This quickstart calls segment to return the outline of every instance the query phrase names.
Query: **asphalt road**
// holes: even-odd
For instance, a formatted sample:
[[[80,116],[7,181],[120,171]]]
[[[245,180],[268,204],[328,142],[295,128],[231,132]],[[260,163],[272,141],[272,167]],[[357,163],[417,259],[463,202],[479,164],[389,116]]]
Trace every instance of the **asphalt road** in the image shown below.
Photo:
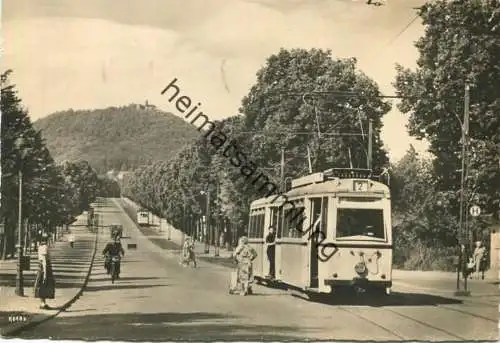
[[[395,286],[393,295],[384,301],[373,301],[339,298],[310,301],[295,297],[287,291],[256,286],[254,295],[245,297],[228,294],[229,269],[202,261],[197,269],[180,267],[176,258],[163,252],[145,239],[134,226],[132,221],[112,202],[108,201],[108,206],[95,210],[104,214],[104,225],[121,223],[130,237],[123,242],[137,244],[137,249],[128,249],[123,261],[121,279],[113,285],[104,272],[102,258],[97,258],[90,281],[83,295],[70,309],[49,321],[21,334],[22,339],[48,338],[63,340],[77,339],[92,340],[146,341],[189,340],[293,340],[316,339],[341,340],[496,340],[498,336],[498,299],[486,294],[461,301],[442,296],[433,295],[410,286]],[[102,234],[100,242],[101,251],[110,235]],[[431,285],[441,282],[432,280]]]

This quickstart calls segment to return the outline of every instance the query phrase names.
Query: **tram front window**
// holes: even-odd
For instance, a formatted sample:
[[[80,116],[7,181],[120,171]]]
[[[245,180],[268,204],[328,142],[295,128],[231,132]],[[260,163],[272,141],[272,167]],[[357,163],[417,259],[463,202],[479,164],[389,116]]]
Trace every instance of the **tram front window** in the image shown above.
[[[337,222],[337,238],[356,236],[367,236],[365,237],[384,239],[385,237],[384,223],[383,214],[383,210],[379,209],[352,209],[343,208],[338,209]]]

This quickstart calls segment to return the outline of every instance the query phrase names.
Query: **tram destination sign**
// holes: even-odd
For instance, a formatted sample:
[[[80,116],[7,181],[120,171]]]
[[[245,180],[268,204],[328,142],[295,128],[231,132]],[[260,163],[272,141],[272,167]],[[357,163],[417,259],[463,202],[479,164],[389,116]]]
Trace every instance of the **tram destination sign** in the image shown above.
[[[353,183],[353,190],[357,192],[364,192],[368,191],[368,181],[364,180],[354,180]]]

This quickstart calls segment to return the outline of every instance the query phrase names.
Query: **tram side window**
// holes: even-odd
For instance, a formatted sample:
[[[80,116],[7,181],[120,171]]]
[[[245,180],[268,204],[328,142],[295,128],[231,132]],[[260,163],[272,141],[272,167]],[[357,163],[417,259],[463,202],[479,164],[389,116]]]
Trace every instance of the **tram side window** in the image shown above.
[[[284,213],[283,224],[283,232],[282,236],[289,238],[300,238],[302,234],[303,230],[302,226],[305,219],[304,212],[304,207],[296,208],[285,209]]]
[[[383,216],[383,210],[379,209],[361,209],[341,208],[338,209],[337,224],[337,237],[364,236],[384,239],[385,237],[384,221]]]
[[[264,230],[265,214],[260,214],[256,216],[257,218],[257,228],[256,233],[258,238],[262,238],[264,234]]]
[[[248,235],[249,238],[259,238],[263,237],[264,225],[264,220],[265,216],[262,212],[262,214],[252,214],[250,217]]]
[[[282,236],[283,222],[283,218],[282,214],[283,212],[281,207],[274,207],[271,209],[272,213],[272,225],[274,226],[277,238],[281,238]]]
[[[251,215],[249,219],[248,232],[248,237],[251,238],[253,234],[254,229],[253,231],[255,220],[255,216]]]
[[[276,231],[278,227],[279,215],[279,207],[275,207],[271,208],[271,225],[275,230]]]

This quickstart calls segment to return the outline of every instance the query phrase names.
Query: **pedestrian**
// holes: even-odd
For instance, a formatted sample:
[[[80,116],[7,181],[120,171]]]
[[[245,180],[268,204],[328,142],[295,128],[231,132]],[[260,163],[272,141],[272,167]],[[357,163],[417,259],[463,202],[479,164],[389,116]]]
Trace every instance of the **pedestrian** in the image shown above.
[[[74,247],[75,237],[73,233],[71,231],[68,237],[68,240],[70,244],[71,249],[72,248]]]
[[[473,258],[474,263],[475,279],[479,279],[480,277],[480,273],[482,270],[482,279],[484,279],[484,269],[486,268],[480,268],[485,264],[485,260],[486,250],[481,241],[476,241],[475,244],[476,247],[474,251]]]
[[[38,266],[39,266],[35,281],[34,288],[35,297],[41,299],[40,308],[43,309],[47,309],[51,308],[46,304],[46,299],[55,299],[55,281],[53,273],[48,245],[48,235],[44,234],[46,235],[42,235],[40,243],[38,249]]]
[[[274,230],[275,229],[271,226],[269,229],[269,233],[266,237],[266,241],[265,241],[267,249],[266,250],[269,263],[269,278],[274,280],[275,276],[275,244],[276,236]]]
[[[238,264],[236,275],[236,285],[231,284],[230,290],[230,294],[238,292],[242,295],[252,294],[253,272],[253,261],[257,256],[257,252],[249,245],[247,236],[242,236],[239,241],[238,247],[236,249],[233,256],[234,256]]]
[[[461,253],[461,259],[460,263],[462,270],[463,278],[466,279],[470,277],[474,269],[474,261],[472,255],[471,257],[470,249],[468,245],[469,244],[462,244],[460,245]]]
[[[189,266],[189,262],[193,262],[193,265],[195,269],[197,264],[196,261],[195,250],[195,246],[194,241],[191,237],[187,236],[185,240],[182,248],[181,259],[181,265],[184,266]]]

